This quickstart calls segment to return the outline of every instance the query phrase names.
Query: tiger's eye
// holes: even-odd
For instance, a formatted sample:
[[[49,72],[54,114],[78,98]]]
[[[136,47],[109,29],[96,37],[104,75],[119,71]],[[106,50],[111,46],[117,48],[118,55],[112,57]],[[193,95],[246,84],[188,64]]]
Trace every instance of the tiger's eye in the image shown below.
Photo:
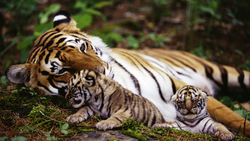
[[[86,47],[85,43],[83,43],[80,48],[80,50],[84,53],[85,53],[85,49]]]

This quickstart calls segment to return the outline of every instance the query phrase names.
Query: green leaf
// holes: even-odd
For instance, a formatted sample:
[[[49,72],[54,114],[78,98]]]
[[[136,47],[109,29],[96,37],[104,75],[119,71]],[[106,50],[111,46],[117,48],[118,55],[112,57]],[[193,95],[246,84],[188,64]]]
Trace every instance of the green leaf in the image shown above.
[[[46,13],[51,14],[56,12],[60,9],[61,5],[59,4],[54,3],[52,4],[48,7],[45,7],[45,9]]]
[[[30,50],[31,49],[27,48],[21,51],[21,63],[27,62],[26,61],[26,60]]]
[[[68,131],[64,130],[61,130],[62,133],[67,134],[68,134]]]
[[[45,13],[39,13],[38,18],[39,16],[40,22],[40,24],[46,23],[48,20],[48,15]]]
[[[19,37],[18,37],[14,39],[9,46],[4,49],[0,54],[0,57],[11,47],[14,45],[15,45],[15,44],[19,39]]]
[[[6,85],[8,81],[9,83],[9,80],[5,77],[7,76],[1,76],[0,81],[0,83]]]
[[[53,26],[53,21],[50,21],[52,22],[37,25],[36,27],[35,25],[34,31],[35,29],[35,34],[34,34],[37,38],[39,36],[46,31],[52,28]]]
[[[242,56],[243,57],[245,57],[243,53],[241,53],[243,52],[237,49],[235,49],[234,52]]]
[[[247,112],[243,109],[238,109],[233,111],[235,112],[241,116],[245,118],[245,116]]]
[[[206,12],[212,15],[213,17],[215,15],[215,11],[211,8],[210,7],[200,6],[200,10],[204,12]]]
[[[36,38],[38,37],[33,35],[32,35],[27,37],[26,37],[17,45],[17,49],[20,50],[26,49],[26,48],[31,46]]]
[[[85,12],[87,12],[89,14],[101,16],[103,14],[101,12],[90,8],[86,9],[85,8]]]
[[[114,3],[111,1],[102,1],[104,2],[99,2],[93,5],[95,6],[92,7],[97,8],[101,8],[105,6],[112,5]]]
[[[100,11],[99,11],[89,8],[84,10],[86,11],[85,12],[92,15],[97,15],[101,17],[102,17],[102,18],[105,22],[106,18]]]
[[[228,107],[232,107],[233,106],[233,102],[230,97],[226,96],[224,96],[220,102],[221,102],[227,106]]]
[[[148,6],[142,6],[144,7],[140,7],[139,10],[140,11],[145,12],[149,12],[153,11],[153,8]]]
[[[54,136],[52,136],[51,138],[52,140],[56,140],[58,139]]]
[[[12,141],[26,141],[27,140],[26,137],[20,136],[13,138]]]
[[[48,141],[55,140],[56,140],[58,139],[54,136],[49,135],[51,134],[45,134],[45,136],[46,136]]]
[[[85,8],[86,10],[87,4],[86,2],[78,1],[74,4],[73,8],[74,6],[75,9],[79,9],[78,8],[82,10],[83,12]]]
[[[0,137],[0,141],[4,141],[9,138],[5,136],[6,137]]]
[[[50,14],[57,12],[60,8],[62,6],[59,4],[52,4],[48,7],[43,8],[45,9],[45,13],[39,13],[38,17],[40,18],[40,23],[42,24],[47,22]]]
[[[137,39],[130,35],[127,37],[128,43],[128,44],[131,48],[132,46],[132,49],[138,49],[139,47],[139,43]]]
[[[250,71],[250,60],[246,60],[240,67],[240,69],[241,69],[245,70]]]
[[[77,27],[81,29],[85,28],[86,27],[91,25],[93,18],[91,15],[87,14],[80,14],[73,16],[73,18],[77,23]]]
[[[70,124],[66,123],[64,124],[63,124],[61,129],[63,130],[68,129],[69,125]]]
[[[116,42],[121,42],[123,38],[120,34],[113,32],[107,34],[107,38],[108,38],[115,41]]]

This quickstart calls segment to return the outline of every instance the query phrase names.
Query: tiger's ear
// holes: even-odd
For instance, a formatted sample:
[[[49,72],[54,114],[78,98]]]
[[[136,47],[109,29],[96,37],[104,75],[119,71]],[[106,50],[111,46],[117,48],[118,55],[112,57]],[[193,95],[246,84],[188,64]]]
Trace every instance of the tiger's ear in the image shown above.
[[[30,63],[26,63],[24,64],[19,64],[10,66],[6,71],[5,74],[8,80],[13,83],[20,84],[26,84],[24,85],[29,86],[30,77],[31,71],[31,65]]]
[[[175,103],[175,102],[177,98],[177,96],[180,91],[183,87],[179,89],[175,92],[175,93],[171,98],[171,102]]]
[[[58,11],[55,15],[53,21],[54,25],[54,29],[56,30],[63,31],[63,30],[70,31],[75,31],[75,30],[79,31],[79,28],[76,27],[76,23],[72,18],[68,12],[66,11],[60,10],[62,11]]]
[[[177,97],[177,94],[174,94],[171,98],[171,102],[175,102]]]
[[[205,101],[207,101],[209,97],[209,96],[205,91],[201,90],[199,91],[201,91],[201,95],[204,100],[205,98]]]

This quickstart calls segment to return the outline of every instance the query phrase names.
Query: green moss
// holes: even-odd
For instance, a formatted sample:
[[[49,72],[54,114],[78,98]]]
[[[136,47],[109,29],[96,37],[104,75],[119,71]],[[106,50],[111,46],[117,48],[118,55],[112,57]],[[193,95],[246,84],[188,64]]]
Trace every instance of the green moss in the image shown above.
[[[165,137],[160,140],[162,141],[171,141],[175,140],[171,137]]]
[[[136,131],[129,129],[127,130],[122,130],[119,132],[125,135],[127,135],[134,138],[138,139],[140,141],[146,141],[148,137],[142,134],[136,132]]]
[[[136,121],[132,119],[128,119],[122,123],[121,126],[123,128],[127,129],[131,129],[138,130],[136,129],[141,128],[145,127],[143,124]]]
[[[93,129],[88,129],[81,127],[79,127],[75,130],[77,130],[77,132],[90,132],[95,130]]]
[[[157,135],[153,133],[149,133],[148,135],[149,137],[158,138],[158,135]]]
[[[50,115],[53,115],[56,111],[60,112],[57,107],[46,107],[42,105],[38,105],[40,106],[33,107],[33,108],[29,115],[28,114],[28,119],[32,122],[33,126],[35,126],[39,128],[42,128],[47,131],[51,130],[52,126],[57,125],[55,126],[59,126],[59,123],[54,121],[50,119],[48,119],[42,114],[44,114],[50,117]],[[58,118],[57,120],[59,120]]]
[[[112,138],[107,141],[115,141],[119,139],[113,138]]]

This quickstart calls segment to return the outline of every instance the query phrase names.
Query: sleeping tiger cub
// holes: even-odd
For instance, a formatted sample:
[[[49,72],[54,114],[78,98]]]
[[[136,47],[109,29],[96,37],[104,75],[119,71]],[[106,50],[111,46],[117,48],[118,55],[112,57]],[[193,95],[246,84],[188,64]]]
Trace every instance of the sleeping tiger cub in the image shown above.
[[[215,135],[220,137],[225,140],[229,140],[233,139],[234,135],[223,125],[222,124],[215,121],[210,117],[208,112],[207,111],[207,107],[206,103],[209,97],[209,95],[197,87],[189,85],[186,85],[181,88],[172,96],[171,101],[174,104],[177,111],[177,120],[174,122],[168,122],[160,124],[156,124],[152,127],[154,128],[161,127],[169,127],[183,130],[188,131],[195,133],[210,133],[215,134]]]
[[[103,118],[106,119],[101,121],[96,124],[96,127],[100,130],[113,129],[111,128],[117,127],[128,118],[130,118],[142,123],[147,126],[151,126],[157,123],[164,123],[165,121],[162,115],[153,103],[148,100],[140,95],[136,95],[124,88],[116,82],[103,74],[92,71],[87,70],[83,70],[73,76],[68,83],[69,89],[65,97],[72,107],[76,108],[80,108],[78,112],[66,118],[67,122],[75,123],[76,122],[81,122],[93,115],[98,114]]]

